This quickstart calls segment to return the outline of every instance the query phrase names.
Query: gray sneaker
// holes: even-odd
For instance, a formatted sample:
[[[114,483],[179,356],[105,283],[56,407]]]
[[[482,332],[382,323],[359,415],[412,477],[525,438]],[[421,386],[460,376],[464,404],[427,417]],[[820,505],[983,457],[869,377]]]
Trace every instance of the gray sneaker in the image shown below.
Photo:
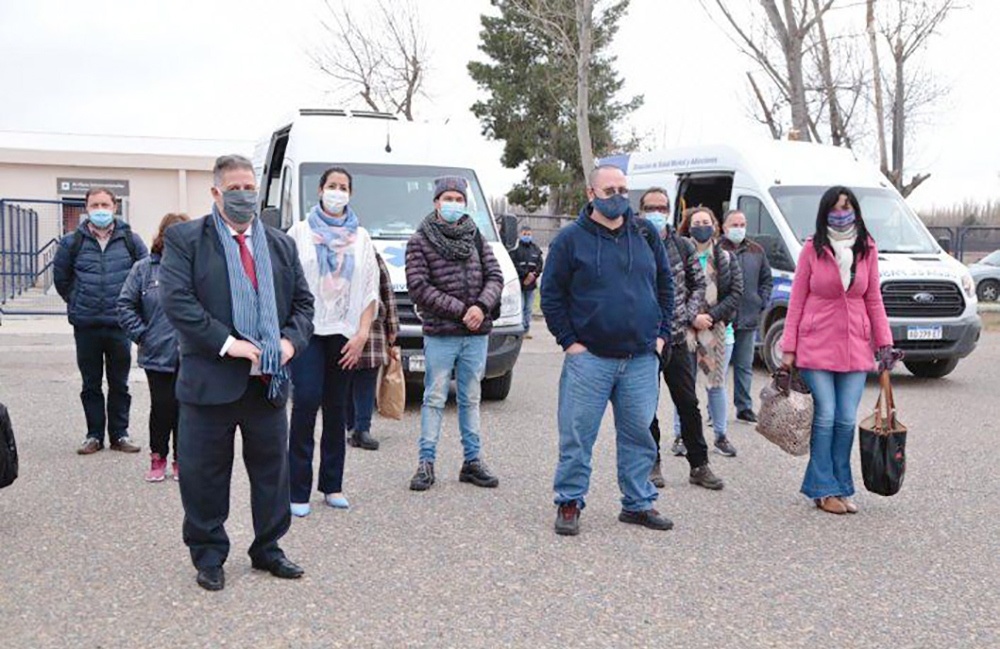
[[[710,490],[722,490],[725,483],[712,472],[707,462],[699,467],[691,469],[689,477],[689,483],[700,486]]]
[[[661,469],[661,462],[658,458],[653,466],[649,475],[649,479],[656,488],[665,488],[665,481]]]
[[[720,454],[727,457],[735,457],[738,453],[727,437],[717,438],[714,444],[716,451]]]
[[[556,535],[574,536],[579,534],[579,524],[580,508],[576,501],[569,502],[558,505],[557,516],[554,527]]]
[[[676,437],[671,448],[671,453],[675,456],[686,456],[687,452],[683,441],[681,437]]]
[[[417,470],[410,483],[410,489],[416,491],[424,491],[429,489],[435,483],[434,464],[428,461],[420,461]]]

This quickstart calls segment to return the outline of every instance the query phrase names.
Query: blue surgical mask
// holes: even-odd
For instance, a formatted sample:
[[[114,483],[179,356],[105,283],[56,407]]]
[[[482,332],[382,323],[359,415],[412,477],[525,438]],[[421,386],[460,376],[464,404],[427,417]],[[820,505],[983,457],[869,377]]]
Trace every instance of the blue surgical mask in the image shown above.
[[[746,239],[746,227],[731,227],[726,233],[726,237],[734,244],[739,245]]]
[[[667,225],[666,216],[660,212],[643,212],[643,217],[656,229],[657,233],[661,233],[666,229]]]
[[[520,241],[525,244],[531,244],[533,241],[533,236],[531,235],[523,235],[520,237]]]
[[[455,201],[441,201],[439,212],[442,219],[449,223],[454,223],[456,222],[466,215],[466,205],[463,203]]]
[[[616,194],[608,198],[603,198],[595,197],[593,200],[593,205],[595,209],[608,219],[616,219],[624,215],[629,208],[629,202],[627,196]]]
[[[701,225],[697,226],[691,226],[689,230],[692,237],[699,243],[706,243],[711,240],[714,234],[714,227],[710,225]]]
[[[111,225],[114,219],[114,215],[111,210],[103,209],[97,209],[88,212],[88,220],[96,227],[102,229],[106,228]]]
[[[223,210],[227,218],[231,221],[238,224],[246,224],[253,220],[256,214],[256,208],[257,192],[253,190],[227,190],[222,192],[223,200]]]

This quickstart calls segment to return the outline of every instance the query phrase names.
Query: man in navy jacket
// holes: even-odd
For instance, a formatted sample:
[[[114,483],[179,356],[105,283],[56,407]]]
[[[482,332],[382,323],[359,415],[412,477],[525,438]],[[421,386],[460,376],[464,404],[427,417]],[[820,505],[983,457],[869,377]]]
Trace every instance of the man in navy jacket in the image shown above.
[[[85,197],[87,217],[75,231],[64,236],[58,246],[53,264],[54,283],[59,294],[66,301],[69,320],[74,328],[77,362],[82,379],[81,397],[87,426],[87,435],[77,451],[81,456],[96,453],[104,447],[105,427],[112,450],[135,453],[141,449],[128,437],[129,414],[131,399],[128,388],[128,380],[131,363],[131,344],[119,324],[116,301],[134,262],[149,255],[146,246],[124,221],[114,216],[116,200],[112,192],[104,188],[90,188]],[[106,371],[109,389],[106,402],[101,385]]]
[[[554,483],[558,512],[555,525],[556,534],[573,535],[579,533],[579,518],[589,486],[592,451],[604,412],[610,400],[614,412],[617,447],[618,481],[623,494],[620,521],[660,530],[670,530],[673,523],[652,508],[658,492],[648,479],[657,451],[648,429],[656,410],[658,373],[662,354],[669,354],[673,311],[673,282],[666,254],[653,229],[633,215],[629,206],[626,179],[620,168],[602,165],[589,174],[588,200],[577,221],[561,230],[550,246],[546,271],[542,279],[541,304],[548,328],[566,352],[560,381],[558,415],[560,455]]]

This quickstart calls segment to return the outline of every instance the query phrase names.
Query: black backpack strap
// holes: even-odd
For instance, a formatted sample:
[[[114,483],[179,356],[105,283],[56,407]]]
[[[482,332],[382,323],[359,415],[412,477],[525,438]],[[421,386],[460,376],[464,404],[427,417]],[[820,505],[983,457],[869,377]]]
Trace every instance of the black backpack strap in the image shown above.
[[[75,262],[84,242],[84,237],[78,228],[73,234],[73,241],[72,241],[69,249],[71,266],[75,267]]]

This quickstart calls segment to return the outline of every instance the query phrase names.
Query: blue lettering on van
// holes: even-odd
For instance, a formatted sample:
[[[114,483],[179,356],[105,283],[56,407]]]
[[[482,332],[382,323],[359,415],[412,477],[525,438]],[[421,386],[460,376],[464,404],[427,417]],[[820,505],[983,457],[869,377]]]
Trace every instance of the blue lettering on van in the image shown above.
[[[777,276],[773,276],[772,292],[771,297],[771,305],[788,303],[790,297],[792,282],[791,277]]]
[[[405,261],[406,249],[402,246],[388,246],[383,251],[382,256],[384,260],[388,265],[401,268],[405,266]]]

